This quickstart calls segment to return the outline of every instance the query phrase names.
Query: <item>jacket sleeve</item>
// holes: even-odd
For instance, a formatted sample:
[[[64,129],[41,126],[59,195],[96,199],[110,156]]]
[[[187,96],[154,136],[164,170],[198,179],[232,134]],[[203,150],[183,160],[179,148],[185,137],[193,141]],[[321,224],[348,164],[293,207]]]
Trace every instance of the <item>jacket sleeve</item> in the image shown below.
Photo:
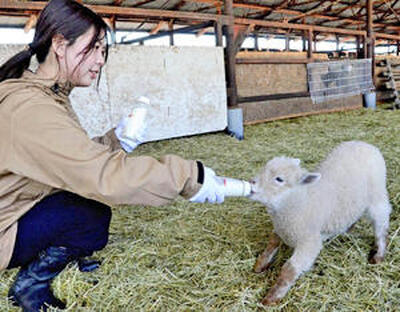
[[[93,142],[76,122],[67,115],[64,108],[54,102],[50,103],[34,98],[30,103],[13,114],[11,120],[11,157],[8,165],[10,171],[56,188],[67,190],[92,199],[111,205],[127,204],[160,205],[168,203],[180,195],[186,198],[190,198],[200,189],[201,185],[198,180],[199,169],[197,161],[186,160],[174,155],[167,155],[158,160],[149,156],[129,157],[124,151],[120,149],[113,152],[110,147]]]

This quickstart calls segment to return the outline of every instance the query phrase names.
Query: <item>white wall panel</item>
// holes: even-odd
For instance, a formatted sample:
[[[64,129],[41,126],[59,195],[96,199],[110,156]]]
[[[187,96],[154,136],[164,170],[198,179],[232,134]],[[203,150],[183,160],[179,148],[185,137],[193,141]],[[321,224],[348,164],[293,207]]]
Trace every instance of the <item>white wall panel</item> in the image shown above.
[[[151,46],[117,46],[110,49],[109,59],[103,71],[98,90],[93,85],[89,88],[75,88],[71,94],[71,102],[78,115],[83,126],[90,136],[101,135],[117,123],[122,116],[138,105],[136,99],[143,95],[148,97],[151,102],[148,112],[148,122],[147,141],[163,139],[223,130],[227,125],[227,109],[223,53],[223,49],[218,47],[173,47]],[[0,64],[20,50],[22,46],[0,45]]]

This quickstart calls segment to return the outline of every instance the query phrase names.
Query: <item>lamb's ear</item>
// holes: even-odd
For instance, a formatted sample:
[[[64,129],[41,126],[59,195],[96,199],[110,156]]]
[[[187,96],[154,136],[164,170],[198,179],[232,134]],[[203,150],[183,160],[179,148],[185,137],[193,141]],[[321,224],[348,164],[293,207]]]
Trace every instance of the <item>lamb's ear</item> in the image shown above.
[[[311,184],[316,182],[321,178],[321,174],[319,173],[313,172],[309,172],[302,177],[300,181],[300,184]]]

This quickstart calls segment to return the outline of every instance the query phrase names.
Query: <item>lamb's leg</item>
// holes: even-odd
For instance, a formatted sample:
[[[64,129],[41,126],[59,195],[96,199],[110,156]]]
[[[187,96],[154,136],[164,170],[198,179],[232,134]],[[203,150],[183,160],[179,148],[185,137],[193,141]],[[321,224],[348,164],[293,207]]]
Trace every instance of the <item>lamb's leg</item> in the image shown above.
[[[371,252],[371,256],[368,262],[375,264],[379,263],[383,261],[386,249],[386,241],[389,225],[389,220],[391,209],[391,207],[387,200],[380,204],[371,206],[369,210],[369,216],[373,225],[374,229],[375,237],[375,249]]]
[[[281,240],[277,234],[273,233],[269,237],[267,246],[263,253],[259,255],[256,262],[254,266],[254,270],[256,273],[260,273],[266,270],[270,265],[273,261],[273,259],[279,248],[279,247]]]
[[[269,291],[262,301],[262,305],[269,305],[276,304],[279,300],[283,298],[300,275],[304,272],[309,270],[313,264],[320,251],[322,247],[322,242],[320,239],[306,242],[300,246],[296,247],[292,256],[283,266],[276,283]]]

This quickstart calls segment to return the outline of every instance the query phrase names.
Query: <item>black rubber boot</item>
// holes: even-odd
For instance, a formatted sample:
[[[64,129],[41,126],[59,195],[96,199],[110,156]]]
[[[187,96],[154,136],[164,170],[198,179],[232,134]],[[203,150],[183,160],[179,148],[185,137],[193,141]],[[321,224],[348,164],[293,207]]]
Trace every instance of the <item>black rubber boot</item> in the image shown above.
[[[39,258],[33,261],[28,265],[21,268],[17,275],[14,283],[11,287],[8,295],[15,305],[21,306],[24,312],[30,312],[47,311],[47,307],[50,306],[56,307],[63,310],[66,306],[63,302],[54,296],[50,288],[51,281],[66,267],[69,262],[76,259],[69,249],[64,247],[50,247],[40,253]]]
[[[78,267],[81,272],[91,272],[96,270],[100,267],[101,263],[101,261],[99,260],[89,258],[85,258],[81,257],[83,258],[79,258],[77,262],[78,262]]]

